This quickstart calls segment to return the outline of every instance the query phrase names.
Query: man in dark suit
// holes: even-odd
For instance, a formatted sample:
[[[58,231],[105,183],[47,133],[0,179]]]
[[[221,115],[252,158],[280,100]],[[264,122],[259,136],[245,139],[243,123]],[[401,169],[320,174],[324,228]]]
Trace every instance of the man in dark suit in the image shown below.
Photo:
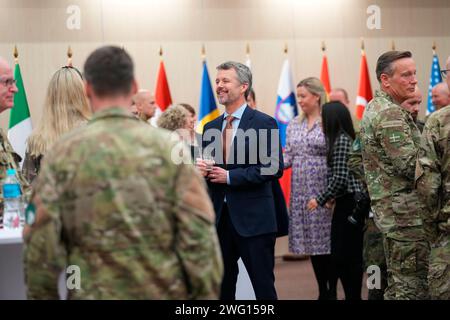
[[[197,166],[206,178],[216,214],[216,222],[224,263],[224,275],[221,291],[221,299],[235,299],[236,284],[238,272],[237,260],[241,257],[249,275],[257,299],[277,299],[274,283],[274,256],[275,242],[278,230],[276,212],[272,182],[281,177],[283,170],[282,152],[277,124],[274,118],[247,106],[246,99],[252,84],[252,76],[249,68],[238,62],[227,62],[217,66],[216,91],[219,102],[225,106],[225,113],[221,116],[205,125],[202,142],[203,151],[213,155],[216,165],[208,169],[205,161],[197,160]]]

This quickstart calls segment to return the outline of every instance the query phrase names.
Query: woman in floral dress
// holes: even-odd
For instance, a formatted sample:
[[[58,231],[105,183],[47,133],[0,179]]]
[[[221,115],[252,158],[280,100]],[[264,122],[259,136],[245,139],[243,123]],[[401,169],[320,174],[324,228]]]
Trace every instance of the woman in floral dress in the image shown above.
[[[319,79],[310,77],[303,80],[297,85],[297,99],[302,112],[288,124],[286,146],[284,155],[285,167],[292,167],[290,206],[289,241],[289,248],[292,253],[310,255],[312,264],[319,287],[319,299],[327,299],[334,298],[336,294],[336,280],[332,280],[332,270],[330,270],[330,243],[331,221],[332,216],[330,208],[331,204],[324,208],[320,207],[311,212],[307,210],[307,203],[325,190],[327,183],[327,163],[326,159],[327,149],[321,125],[321,107],[327,100],[325,90]]]

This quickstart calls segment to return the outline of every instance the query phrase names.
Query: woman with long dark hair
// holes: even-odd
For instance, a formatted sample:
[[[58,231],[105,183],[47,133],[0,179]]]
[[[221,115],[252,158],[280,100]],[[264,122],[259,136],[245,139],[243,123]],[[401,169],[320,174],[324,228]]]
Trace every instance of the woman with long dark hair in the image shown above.
[[[289,251],[295,254],[309,255],[317,282],[320,300],[336,299],[336,281],[330,278],[331,244],[331,210],[327,208],[318,208],[313,215],[307,211],[307,204],[310,199],[326,189],[327,183],[326,143],[321,124],[321,106],[328,101],[326,92],[320,80],[314,77],[302,79],[297,86],[297,99],[301,111],[299,115],[289,122],[286,134],[286,147],[284,151],[284,168],[292,168],[289,223]]]
[[[363,231],[361,225],[354,225],[348,221],[348,217],[352,214],[355,207],[354,194],[362,191],[362,187],[356,178],[351,174],[347,165],[348,158],[355,135],[351,117],[347,107],[340,102],[331,102],[323,105],[321,114],[323,131],[325,136],[327,147],[327,164],[329,168],[328,183],[326,190],[310,200],[307,206],[311,213],[319,206],[324,206],[331,201],[335,201],[331,230],[331,254],[332,268],[342,283],[347,300],[361,299],[361,292],[363,271],[362,256]]]

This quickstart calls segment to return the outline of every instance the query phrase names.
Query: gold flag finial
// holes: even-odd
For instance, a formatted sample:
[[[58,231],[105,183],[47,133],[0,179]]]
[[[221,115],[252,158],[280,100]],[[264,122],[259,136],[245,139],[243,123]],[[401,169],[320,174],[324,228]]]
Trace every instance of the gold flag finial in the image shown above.
[[[246,48],[246,55],[249,55],[250,53],[250,47],[249,43],[247,43]]]
[[[326,50],[326,48],[325,41],[322,41],[321,48],[321,49],[324,53]]]
[[[17,44],[16,46],[15,44],[13,54],[16,65],[18,62],[18,53]]]
[[[71,47],[69,44],[67,52],[68,61],[67,59],[67,64],[68,66],[72,66],[72,60],[73,52]]]
[[[162,46],[160,46],[159,51],[159,55],[162,59],[163,53],[163,51]]]
[[[395,51],[396,49],[395,41],[393,40],[392,39],[391,47],[392,51]]]
[[[361,38],[361,50],[364,51],[365,49],[364,38]]]
[[[288,47],[287,43],[285,43],[284,52],[286,55],[288,52]]]
[[[206,58],[206,51],[205,46],[206,45],[202,44],[201,53],[202,59],[205,60]]]
[[[435,54],[436,48],[437,48],[436,43],[437,42],[433,41],[432,50],[433,50],[433,54]]]

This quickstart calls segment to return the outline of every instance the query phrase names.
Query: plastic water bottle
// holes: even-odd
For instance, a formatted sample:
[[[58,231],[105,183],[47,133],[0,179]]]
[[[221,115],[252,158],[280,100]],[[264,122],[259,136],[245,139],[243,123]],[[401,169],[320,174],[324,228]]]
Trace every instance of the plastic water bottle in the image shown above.
[[[7,169],[7,175],[3,182],[3,194],[4,202],[3,221],[3,225],[4,229],[15,229],[23,226],[24,218],[24,210],[21,193],[20,184],[16,176],[16,169]]]

